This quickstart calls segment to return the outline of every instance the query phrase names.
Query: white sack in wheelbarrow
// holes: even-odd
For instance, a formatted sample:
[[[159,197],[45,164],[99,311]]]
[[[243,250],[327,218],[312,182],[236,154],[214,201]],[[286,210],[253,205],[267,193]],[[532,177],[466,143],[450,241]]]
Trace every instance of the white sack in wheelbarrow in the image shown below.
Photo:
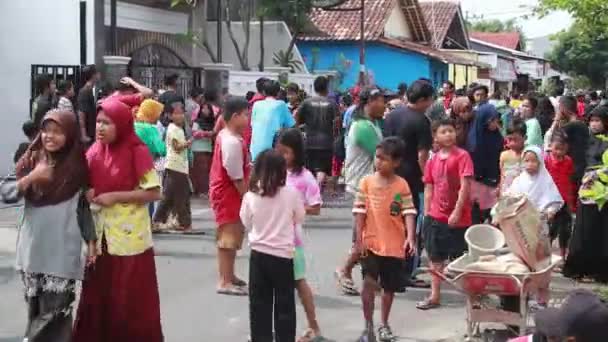
[[[525,195],[506,195],[500,198],[494,209],[495,216],[493,220],[498,222],[505,236],[506,243],[511,251],[525,262],[533,272],[546,268],[550,264],[551,256],[550,245],[548,235],[548,228],[537,209],[528,200]]]
[[[491,255],[481,256],[479,260],[470,264],[464,268],[468,271],[476,271],[496,273],[515,274],[522,274],[529,273],[530,270],[521,259],[511,252],[509,254],[498,256]]]

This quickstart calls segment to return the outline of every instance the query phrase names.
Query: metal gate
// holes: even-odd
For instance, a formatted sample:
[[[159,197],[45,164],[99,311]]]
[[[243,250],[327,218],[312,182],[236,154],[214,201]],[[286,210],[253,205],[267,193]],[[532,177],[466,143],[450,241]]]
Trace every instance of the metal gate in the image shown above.
[[[31,111],[31,106],[37,94],[36,81],[40,75],[49,75],[56,83],[61,80],[70,80],[73,84],[76,91],[81,88],[84,82],[81,76],[81,70],[83,66],[79,65],[50,65],[36,64],[31,66],[30,96],[30,113]]]
[[[133,52],[131,61],[129,67],[129,71],[132,78],[146,86],[154,90],[162,89],[166,77],[174,74],[178,74],[177,89],[178,93],[186,98],[193,87],[200,87],[202,83],[202,68],[193,68],[184,63],[179,56],[169,49],[163,46],[156,44],[150,44],[139,49]]]

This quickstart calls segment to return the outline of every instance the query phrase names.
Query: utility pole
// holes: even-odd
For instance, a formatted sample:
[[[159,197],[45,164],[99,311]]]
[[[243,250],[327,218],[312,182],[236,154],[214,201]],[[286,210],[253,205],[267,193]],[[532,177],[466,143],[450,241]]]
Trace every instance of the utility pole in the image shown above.
[[[365,0],[361,0],[360,13],[360,58],[359,56],[360,61],[359,82],[362,87],[365,83],[365,76],[366,72],[365,61]]]

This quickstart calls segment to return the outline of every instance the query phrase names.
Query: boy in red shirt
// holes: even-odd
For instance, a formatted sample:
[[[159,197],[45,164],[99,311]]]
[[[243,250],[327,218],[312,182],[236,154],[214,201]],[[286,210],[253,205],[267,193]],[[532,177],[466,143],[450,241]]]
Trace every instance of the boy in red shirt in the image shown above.
[[[434,139],[441,148],[437,153],[426,165],[423,180],[425,184],[424,199],[424,206],[425,214],[423,226],[424,243],[430,262],[430,268],[439,273],[443,272],[446,260],[458,257],[465,251],[466,247],[464,236],[465,231],[472,223],[470,197],[469,199],[470,181],[473,175],[473,164],[468,152],[456,146],[456,130],[455,123],[450,119],[444,119],[435,123],[433,127]],[[440,277],[432,276],[430,297],[418,303],[416,307],[421,310],[433,309],[440,306]]]
[[[210,200],[218,229],[216,237],[218,252],[219,282],[217,290],[218,294],[237,295],[247,295],[246,283],[234,275],[234,267],[237,251],[241,248],[244,235],[244,229],[239,216],[242,197],[247,190],[247,181],[249,174],[249,153],[241,135],[248,125],[248,103],[245,98],[237,97],[227,98],[223,118],[226,126],[218,133],[215,143],[210,172]]]
[[[571,236],[572,222],[572,218],[571,211],[575,210],[574,189],[575,187],[572,181],[572,177],[574,173],[574,165],[572,159],[567,155],[568,145],[564,132],[558,131],[552,135],[550,146],[550,153],[545,156],[545,166],[552,177],[565,203],[565,204],[549,221],[549,235],[552,243],[558,237],[561,256],[565,258],[569,240]]]

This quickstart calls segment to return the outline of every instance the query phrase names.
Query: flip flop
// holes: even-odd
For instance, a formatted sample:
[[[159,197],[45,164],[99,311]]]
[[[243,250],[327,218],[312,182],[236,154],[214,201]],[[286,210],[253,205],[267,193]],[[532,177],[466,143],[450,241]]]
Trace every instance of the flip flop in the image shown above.
[[[429,288],[431,287],[430,283],[427,282],[421,279],[412,279],[408,285],[409,286],[415,288]]]
[[[353,280],[346,277],[345,276],[341,271],[337,270],[334,273],[337,279],[339,288],[340,288],[344,295],[349,295],[355,296],[360,295],[358,291],[355,287]]]
[[[428,310],[437,308],[441,306],[439,303],[434,303],[430,301],[431,300],[427,298],[427,299],[417,303],[416,306],[417,309],[425,311]]]
[[[232,283],[234,286],[243,287],[247,287],[248,283],[243,280],[237,278],[235,281],[234,279]]]
[[[249,294],[248,293],[245,289],[233,286],[229,286],[231,287],[223,288],[218,288],[217,290],[217,294],[227,295],[232,296],[246,296]]]

